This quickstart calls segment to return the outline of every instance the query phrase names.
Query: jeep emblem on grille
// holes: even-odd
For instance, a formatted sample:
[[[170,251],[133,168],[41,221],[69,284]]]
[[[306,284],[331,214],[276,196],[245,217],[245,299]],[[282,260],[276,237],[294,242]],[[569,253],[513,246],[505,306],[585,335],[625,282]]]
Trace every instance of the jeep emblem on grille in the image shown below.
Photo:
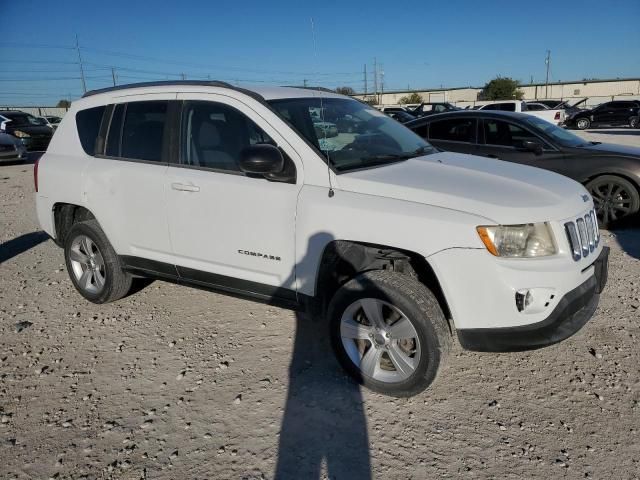
[[[583,202],[588,202],[589,200],[589,195],[584,194],[582,195],[581,196],[583,200]]]

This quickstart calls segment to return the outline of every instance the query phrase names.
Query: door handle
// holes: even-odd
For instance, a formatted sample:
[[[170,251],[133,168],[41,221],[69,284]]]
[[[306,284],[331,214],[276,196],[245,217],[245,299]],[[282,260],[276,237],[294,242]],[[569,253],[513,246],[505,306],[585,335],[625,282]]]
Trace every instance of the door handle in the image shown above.
[[[199,192],[201,188],[195,185],[192,185],[177,183],[171,183],[171,188],[175,190],[189,192]]]

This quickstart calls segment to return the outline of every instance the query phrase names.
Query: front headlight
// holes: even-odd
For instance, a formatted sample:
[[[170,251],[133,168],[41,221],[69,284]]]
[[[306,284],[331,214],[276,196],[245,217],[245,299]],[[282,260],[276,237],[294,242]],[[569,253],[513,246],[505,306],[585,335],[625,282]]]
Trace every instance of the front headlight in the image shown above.
[[[551,229],[547,223],[536,223],[534,224],[510,225],[488,226],[478,226],[476,229],[482,241],[489,252],[495,256],[506,257],[529,258],[547,256],[557,253],[557,250]]]
[[[28,138],[31,136],[27,133],[19,130],[15,130],[12,134],[18,138]]]

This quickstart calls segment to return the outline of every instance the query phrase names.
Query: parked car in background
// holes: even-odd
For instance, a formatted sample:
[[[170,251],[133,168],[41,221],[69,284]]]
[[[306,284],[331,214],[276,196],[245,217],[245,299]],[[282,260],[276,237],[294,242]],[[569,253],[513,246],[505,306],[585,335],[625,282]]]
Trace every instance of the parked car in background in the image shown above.
[[[534,102],[527,102],[527,110],[529,111],[533,111],[548,110],[551,108],[550,107],[542,103]]]
[[[624,217],[635,214],[640,210],[640,148],[586,141],[566,130],[534,116],[515,113],[486,111],[482,110],[468,111],[435,115],[405,124],[411,129],[439,149],[488,157],[548,169],[567,176],[584,184],[593,197],[598,215],[602,225],[607,226]]]
[[[413,109],[408,112],[417,117],[427,116],[433,114],[460,110],[459,108],[448,102],[424,102],[419,105]]]
[[[409,113],[410,109],[407,108],[402,106],[388,106],[386,107],[382,107],[381,106],[380,111],[387,114],[393,112],[404,112]]]
[[[401,123],[406,123],[410,121],[415,120],[417,117],[405,111],[392,111],[390,112],[385,112],[387,115]]]
[[[10,121],[6,123],[5,130],[8,133],[20,139],[25,146],[30,151],[34,151],[46,150],[53,135],[54,129],[46,123],[45,119],[40,119],[30,114],[20,111],[7,110],[5,111],[0,111],[0,116],[7,118]]]
[[[549,109],[556,109],[563,108],[561,107],[564,102],[563,100],[557,100],[538,99],[534,100],[525,102],[528,104],[541,104],[545,106]]]
[[[570,115],[565,121],[565,125],[570,128],[576,128],[582,130],[592,127],[603,126],[628,126],[635,128],[638,124],[638,118],[640,110],[640,101],[611,101],[599,105],[592,109],[580,110]]]
[[[492,110],[524,113],[535,116],[554,124],[559,125],[563,123],[565,118],[564,110],[558,109],[529,110],[527,103],[520,100],[506,100],[502,101],[497,101],[482,105],[479,110]]]
[[[6,133],[0,132],[0,163],[4,162],[25,161],[28,156],[26,148],[20,140],[13,136]]]
[[[57,116],[45,116],[44,118],[55,128],[58,126],[62,119],[61,117]]]

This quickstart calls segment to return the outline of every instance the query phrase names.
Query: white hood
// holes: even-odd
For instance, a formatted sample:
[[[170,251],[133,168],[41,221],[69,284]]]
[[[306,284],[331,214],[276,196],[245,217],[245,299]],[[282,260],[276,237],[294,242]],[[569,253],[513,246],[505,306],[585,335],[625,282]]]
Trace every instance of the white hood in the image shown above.
[[[587,209],[592,203],[591,196],[585,201],[583,197],[587,192],[582,185],[564,176],[545,170],[488,158],[450,152],[441,152],[375,168],[337,175],[338,187],[343,190],[409,201],[451,209],[482,216],[499,224],[512,224],[559,220],[570,217]]]

